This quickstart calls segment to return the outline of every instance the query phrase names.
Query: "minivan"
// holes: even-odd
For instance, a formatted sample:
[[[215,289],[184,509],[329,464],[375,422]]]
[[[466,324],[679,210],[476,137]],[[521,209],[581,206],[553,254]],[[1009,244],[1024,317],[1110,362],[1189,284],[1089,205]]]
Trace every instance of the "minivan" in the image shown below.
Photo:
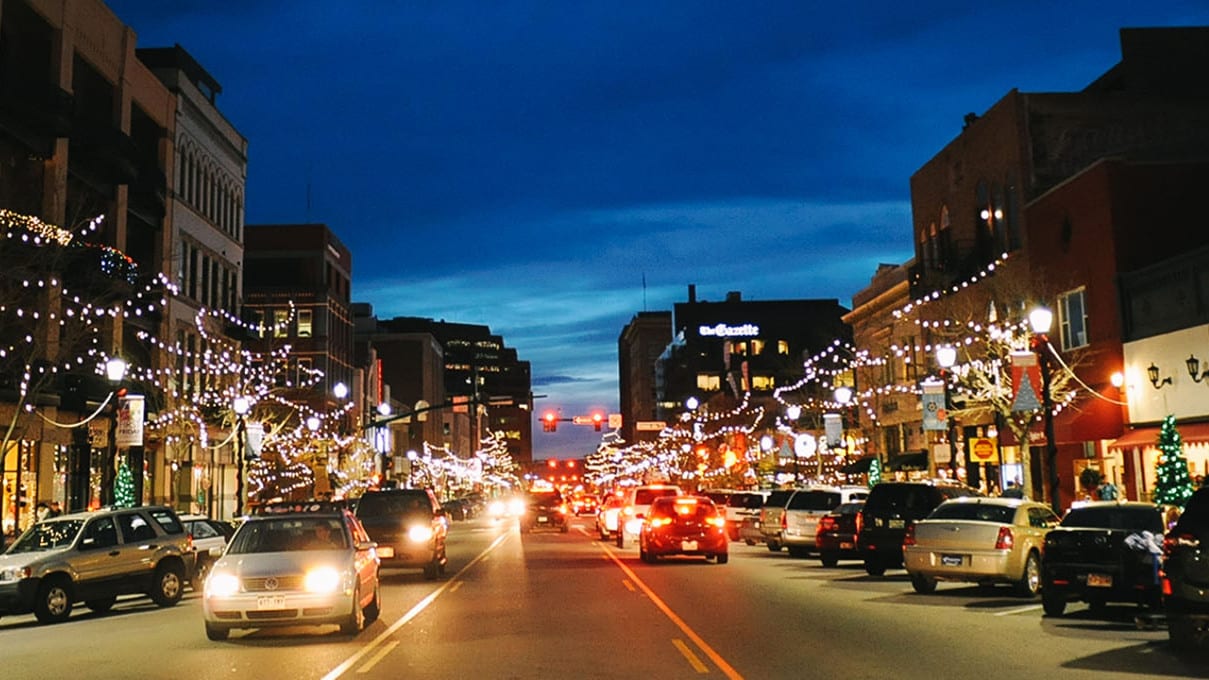
[[[782,516],[782,539],[791,557],[805,557],[810,553],[816,551],[816,539],[818,524],[821,518],[842,504],[866,499],[870,491],[866,486],[835,486],[817,485],[796,491],[789,499]]]

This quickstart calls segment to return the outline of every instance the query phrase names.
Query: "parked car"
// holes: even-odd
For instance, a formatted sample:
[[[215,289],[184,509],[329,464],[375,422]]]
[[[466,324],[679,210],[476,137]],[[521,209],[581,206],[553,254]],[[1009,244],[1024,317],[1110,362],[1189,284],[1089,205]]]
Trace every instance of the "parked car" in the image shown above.
[[[787,502],[782,515],[782,541],[792,557],[806,557],[809,553],[817,550],[816,539],[819,521],[825,515],[843,503],[865,499],[870,491],[866,486],[811,486],[794,492]]]
[[[861,526],[856,546],[864,561],[866,573],[880,577],[888,568],[901,566],[903,558],[903,541],[908,527],[927,516],[942,502],[951,498],[983,495],[976,489],[946,481],[915,481],[911,482],[882,482],[872,488],[862,511]]]
[[[627,542],[627,538],[631,541],[637,540],[642,528],[642,522],[655,499],[663,497],[683,495],[681,489],[675,485],[663,484],[652,484],[633,487],[627,490],[621,511],[616,539],[617,547],[624,548]]]
[[[619,518],[624,501],[622,497],[615,494],[609,494],[599,503],[596,518],[596,528],[601,540],[607,540],[611,537],[615,536],[619,526]]]
[[[1008,498],[960,497],[943,502],[927,517],[908,527],[904,541],[904,563],[914,589],[920,593],[934,593],[938,580],[973,582],[982,584],[1011,583],[1019,596],[1030,597],[1036,595],[1040,587],[1041,560],[1046,534],[1061,521],[1047,505],[1029,500]]]
[[[319,507],[315,512],[276,512],[250,516],[237,531],[222,558],[215,563],[204,586],[203,615],[207,638],[215,641],[227,639],[231,629],[305,625],[338,624],[343,634],[356,635],[367,623],[376,620],[381,610],[379,576],[380,562],[373,543],[360,522],[348,510]]]
[[[181,515],[180,519],[192,544],[192,561],[189,579],[194,589],[199,590],[207,575],[212,564],[221,556],[230,536],[234,534],[234,527],[228,523],[210,519],[203,515]]]
[[[1156,608],[1161,604],[1159,566],[1164,523],[1161,508],[1151,503],[1117,501],[1094,501],[1070,508],[1058,527],[1047,534],[1042,560],[1042,600],[1045,613],[1050,616],[1061,616],[1069,600],[1086,600],[1094,610],[1109,602],[1132,602]]]
[[[639,538],[639,554],[643,562],[653,563],[662,557],[676,555],[700,555],[708,560],[713,559],[719,564],[727,564],[729,539],[725,534],[725,516],[711,499],[701,496],[665,496],[654,499],[644,518]]]
[[[770,495],[770,491],[740,491],[731,495],[725,509],[727,521],[727,528],[728,536],[731,540],[742,541],[748,545],[753,546],[764,540],[760,528],[760,512],[766,499]]]
[[[765,499],[760,511],[759,526],[763,540],[771,552],[779,552],[784,545],[783,537],[784,521],[784,509],[795,489],[779,489],[771,491]]]
[[[67,514],[35,523],[19,536],[0,557],[0,614],[22,614],[32,612],[40,623],[56,623],[68,620],[74,604],[82,602],[94,612],[107,612],[119,595],[146,593],[159,607],[170,607],[180,601],[190,568],[187,536],[184,526],[174,511],[163,505]]]
[[[1203,646],[1209,637],[1209,488],[1202,488],[1194,493],[1174,527],[1168,532],[1164,545],[1162,590],[1170,640],[1173,647],[1181,650]]]
[[[434,579],[446,570],[446,541],[448,527],[444,513],[430,489],[384,489],[365,493],[360,499],[355,515],[371,539],[377,543],[377,555],[380,559],[382,568],[421,568],[426,579]]]
[[[519,525],[521,532],[528,532],[540,529],[555,529],[565,534],[569,531],[568,508],[560,492],[556,488],[530,491],[526,497],[526,512],[521,516]]]
[[[816,545],[823,567],[835,567],[841,559],[859,559],[860,555],[856,547],[857,536],[860,530],[861,514],[864,504],[864,500],[841,504],[819,520],[816,535]]]

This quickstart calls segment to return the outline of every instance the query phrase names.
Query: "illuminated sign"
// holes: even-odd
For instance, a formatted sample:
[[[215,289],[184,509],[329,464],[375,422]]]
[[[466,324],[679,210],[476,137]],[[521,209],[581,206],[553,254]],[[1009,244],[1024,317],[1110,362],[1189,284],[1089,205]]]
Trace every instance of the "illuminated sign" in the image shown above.
[[[733,326],[721,323],[719,323],[713,326],[701,325],[698,330],[700,336],[729,337],[747,337],[758,336],[760,332],[758,325],[748,323],[737,326]]]

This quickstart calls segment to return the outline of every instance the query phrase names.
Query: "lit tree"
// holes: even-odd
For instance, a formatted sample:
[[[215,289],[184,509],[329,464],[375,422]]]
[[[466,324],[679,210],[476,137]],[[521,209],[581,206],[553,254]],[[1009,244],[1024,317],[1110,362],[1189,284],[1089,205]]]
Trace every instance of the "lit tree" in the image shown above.
[[[881,482],[882,475],[882,464],[879,458],[875,457],[870,463],[868,471],[868,486],[872,487]]]
[[[1175,425],[1174,415],[1169,415],[1164,418],[1159,435],[1158,446],[1161,452],[1156,467],[1156,481],[1154,495],[1154,503],[1183,508],[1193,493],[1192,482],[1189,474],[1187,461],[1183,454],[1181,437]]]
[[[114,505],[120,508],[133,507],[135,504],[135,494],[133,474],[126,460],[124,458],[119,465],[114,484]]]

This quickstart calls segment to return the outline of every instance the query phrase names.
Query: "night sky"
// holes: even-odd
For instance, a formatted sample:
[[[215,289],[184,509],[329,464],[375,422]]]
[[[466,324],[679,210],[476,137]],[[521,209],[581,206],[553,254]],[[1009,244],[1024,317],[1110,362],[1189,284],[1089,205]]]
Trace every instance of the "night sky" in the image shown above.
[[[137,33],[139,47],[184,46],[223,87],[217,106],[249,141],[247,223],[326,222],[354,253],[353,300],[372,303],[379,318],[408,315],[487,325],[531,363],[537,412],[559,408],[565,416],[617,410],[617,336],[637,311],[670,310],[696,283],[699,299],[715,301],[736,290],[746,299],[838,298],[846,307],[881,263],[901,263],[912,257],[909,176],[959,134],[967,112],[982,113],[1013,88],[1031,92],[1080,90],[1120,60],[1120,27],[1209,25],[1209,4],[1203,0],[1027,2],[661,2],[652,0],[595,2],[242,0],[113,0],[108,6]],[[594,449],[600,434],[568,423],[551,435],[535,425],[535,457],[584,455]]]

